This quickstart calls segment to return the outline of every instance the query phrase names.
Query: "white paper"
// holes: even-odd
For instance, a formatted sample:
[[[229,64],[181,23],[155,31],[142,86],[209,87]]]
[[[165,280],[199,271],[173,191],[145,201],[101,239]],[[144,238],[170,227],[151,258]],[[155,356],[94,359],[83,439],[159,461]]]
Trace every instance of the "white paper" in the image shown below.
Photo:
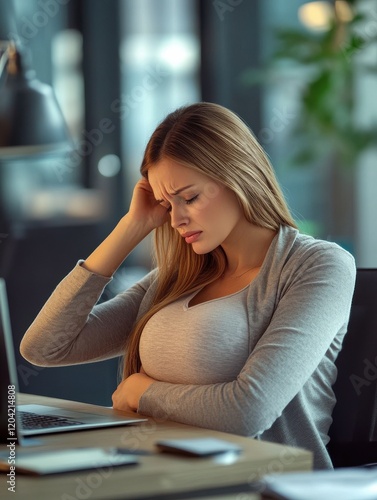
[[[274,493],[280,495],[280,498],[291,500],[368,500],[377,500],[377,469],[357,468],[341,468],[332,470],[296,473],[286,473],[279,475],[268,475],[263,478],[263,484],[266,486],[264,492]]]
[[[28,473],[40,475],[80,470],[123,465],[137,463],[137,457],[125,454],[118,454],[112,451],[101,448],[79,448],[75,449],[71,449],[48,451],[36,451],[28,452],[18,451],[16,455],[16,473]],[[4,461],[0,457],[0,462]],[[2,463],[3,467],[7,463]]]

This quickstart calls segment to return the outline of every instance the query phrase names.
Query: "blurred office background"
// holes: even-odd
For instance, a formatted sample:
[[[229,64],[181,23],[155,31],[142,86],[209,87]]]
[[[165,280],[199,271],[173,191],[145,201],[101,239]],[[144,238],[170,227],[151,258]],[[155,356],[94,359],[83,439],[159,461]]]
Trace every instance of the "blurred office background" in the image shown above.
[[[40,80],[52,85],[77,148],[73,153],[42,158],[25,158],[11,161],[0,155],[0,273],[7,281],[13,331],[16,345],[57,283],[104,238],[126,210],[136,181],[144,148],[153,129],[166,114],[179,106],[201,100],[216,102],[232,109],[247,122],[270,156],[290,206],[302,230],[318,237],[336,241],[354,254],[359,267],[377,267],[377,198],[376,137],[377,103],[375,98],[377,53],[377,6],[370,0],[319,2],[264,0],[13,0],[15,25],[2,26],[1,38],[15,39],[30,53],[32,66]],[[116,386],[118,360],[67,368],[39,369],[29,364],[16,354],[21,391],[105,404],[111,404],[110,396]],[[147,240],[131,256],[118,272],[101,299],[106,300],[144,275],[151,266],[150,244]],[[297,125],[303,110],[305,93],[311,80],[318,94],[308,106],[327,115],[322,136],[313,131],[317,117]],[[327,44],[338,51],[332,62],[321,50]],[[337,22],[337,48],[326,36],[334,27]],[[319,79],[317,62],[321,68],[331,65]],[[338,99],[344,88],[347,84],[344,104]],[[360,22],[354,23],[357,13],[364,13]],[[278,30],[285,30],[285,38],[278,38]],[[326,62],[321,66],[321,54]]]

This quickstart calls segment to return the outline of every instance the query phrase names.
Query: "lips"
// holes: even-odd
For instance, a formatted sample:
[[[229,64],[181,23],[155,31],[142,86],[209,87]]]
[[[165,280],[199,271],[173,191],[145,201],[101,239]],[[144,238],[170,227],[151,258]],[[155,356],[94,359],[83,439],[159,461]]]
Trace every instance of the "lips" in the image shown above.
[[[188,244],[195,242],[199,237],[201,235],[202,231],[195,231],[191,232],[183,233],[182,236]]]

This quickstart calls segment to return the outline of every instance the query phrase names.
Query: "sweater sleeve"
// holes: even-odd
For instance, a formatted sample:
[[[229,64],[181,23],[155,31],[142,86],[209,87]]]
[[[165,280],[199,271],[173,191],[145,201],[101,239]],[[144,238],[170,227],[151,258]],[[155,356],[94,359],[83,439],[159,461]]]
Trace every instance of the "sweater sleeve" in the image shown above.
[[[110,278],[94,274],[82,267],[80,261],[68,275],[61,281],[43,307],[25,334],[20,345],[20,352],[24,358],[35,365],[44,366],[62,366],[102,360],[118,356],[124,354],[124,345],[138,315],[140,304],[148,287],[149,275],[139,282],[107,302],[96,304]]]
[[[279,296],[275,311],[268,326],[248,358],[246,363],[236,379],[229,382],[210,385],[180,385],[157,381],[148,388],[140,399],[138,412],[158,418],[164,418],[202,427],[250,436],[258,436],[271,427],[289,403],[300,391],[324,358],[336,335],[345,330],[348,321],[355,280],[355,266],[353,257],[338,246],[318,250],[286,271],[286,282]]]

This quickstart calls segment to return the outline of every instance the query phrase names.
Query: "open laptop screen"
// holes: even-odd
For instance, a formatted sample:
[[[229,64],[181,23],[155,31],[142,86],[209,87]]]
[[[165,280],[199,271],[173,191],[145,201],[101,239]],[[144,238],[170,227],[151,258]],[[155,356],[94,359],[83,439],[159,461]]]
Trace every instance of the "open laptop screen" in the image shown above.
[[[65,409],[59,406],[50,406],[30,404],[18,406],[18,412],[15,411],[15,398],[18,391],[18,381],[9,314],[5,284],[4,280],[0,278],[0,400],[0,444],[8,444],[13,441],[20,445],[22,438],[49,433],[66,432],[75,430],[94,429],[106,427],[126,425],[138,423],[147,419],[135,414],[130,416],[123,413],[107,409],[105,414],[102,407],[98,407],[97,411],[92,404],[87,410],[75,410]],[[16,425],[16,416],[30,419],[20,425]],[[38,422],[30,422],[31,418],[36,418]],[[25,445],[25,439],[21,442]]]
[[[16,427],[15,397],[18,389],[16,366],[13,348],[13,340],[11,336],[11,330],[5,282],[4,279],[0,278],[0,444],[9,444],[11,439],[17,440]]]

